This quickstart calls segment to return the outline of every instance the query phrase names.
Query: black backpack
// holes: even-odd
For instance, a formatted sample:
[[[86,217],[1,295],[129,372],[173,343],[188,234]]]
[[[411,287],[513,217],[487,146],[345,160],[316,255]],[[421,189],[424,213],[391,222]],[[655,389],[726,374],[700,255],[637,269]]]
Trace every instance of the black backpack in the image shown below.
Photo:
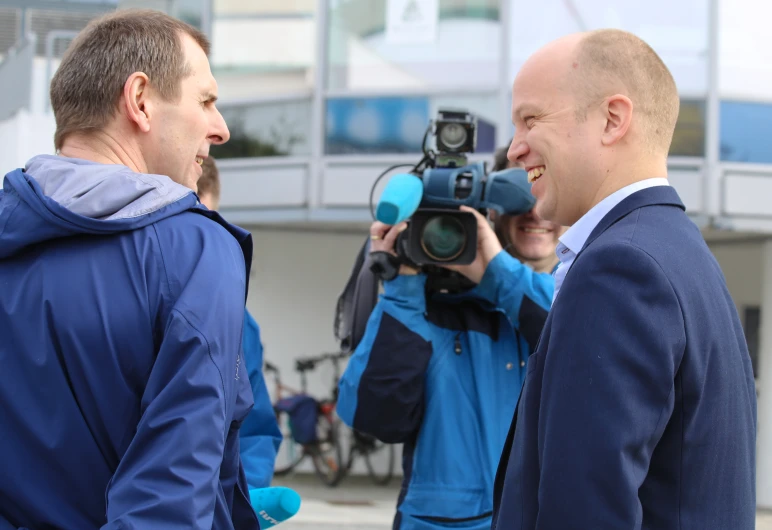
[[[379,279],[370,269],[372,262],[370,254],[370,240],[369,235],[357,256],[349,278],[343,291],[337,300],[334,323],[334,335],[339,342],[341,351],[350,354],[354,351],[364,334],[369,317],[378,300]]]

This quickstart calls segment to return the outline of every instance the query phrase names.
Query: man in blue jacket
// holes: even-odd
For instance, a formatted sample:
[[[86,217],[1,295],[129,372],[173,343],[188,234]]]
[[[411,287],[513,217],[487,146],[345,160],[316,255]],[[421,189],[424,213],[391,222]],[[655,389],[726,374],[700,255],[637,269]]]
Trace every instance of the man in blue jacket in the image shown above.
[[[443,293],[437,277],[403,266],[395,279],[384,282],[384,292],[371,315],[361,343],[357,347],[340,382],[337,410],[344,423],[388,443],[403,443],[403,485],[393,526],[394,530],[430,530],[450,527],[479,530],[490,528],[494,474],[531,353],[547,315],[555,283],[550,274],[557,261],[553,253],[561,227],[543,222],[528,213],[507,220],[513,236],[512,250],[524,257],[522,262],[502,250],[502,246],[485,218],[474,210],[478,220],[479,257],[473,265],[456,268],[471,280],[469,288],[453,293]],[[376,222],[371,226],[371,251],[393,252],[396,236],[406,225],[389,226]]]
[[[258,529],[259,524],[250,502],[239,454],[238,428],[252,407],[252,396],[240,353],[247,279],[252,249],[251,236],[199,205],[194,191],[210,146],[228,141],[229,131],[216,107],[217,86],[208,66],[208,40],[195,29],[157,11],[120,11],[91,23],[73,42],[50,85],[57,126],[55,138],[56,156],[38,156],[6,176],[0,196],[0,403],[0,528],[124,529],[135,528]]]
[[[263,347],[261,342],[259,326],[249,312],[245,310],[242,346],[243,359],[247,369],[254,402],[254,406],[241,426],[240,433],[241,458],[244,466],[249,489],[269,487],[271,483],[276,457],[282,438],[262,371],[263,363]],[[217,211],[219,206],[221,187],[218,168],[213,157],[209,155],[202,164],[203,172],[197,184],[200,202],[212,211]]]
[[[540,216],[571,227],[561,238],[554,302],[537,349],[530,361],[521,399],[502,457],[496,484],[495,530],[672,530],[752,530],[755,526],[755,468],[756,394],[750,359],[736,310],[718,265],[667,178],[667,158],[679,110],[679,97],[673,77],[657,54],[639,38],[617,29],[568,36],[543,47],[523,65],[514,83],[512,116],[516,131],[508,157],[528,170]]]

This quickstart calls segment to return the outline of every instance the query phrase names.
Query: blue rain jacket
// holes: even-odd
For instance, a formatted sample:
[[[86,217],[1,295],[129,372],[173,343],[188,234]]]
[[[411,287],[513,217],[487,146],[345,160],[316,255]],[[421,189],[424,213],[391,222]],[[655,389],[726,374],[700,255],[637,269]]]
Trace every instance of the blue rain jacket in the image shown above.
[[[401,276],[384,283],[384,292],[371,315],[363,338],[352,356],[339,385],[338,414],[346,424],[389,443],[404,443],[403,462],[404,479],[394,523],[394,530],[432,530],[448,528],[472,530],[490,529],[495,473],[526,372],[526,366],[544,324],[554,289],[554,280],[550,274],[536,273],[503,251],[491,261],[479,285],[463,295],[425,295],[426,275]]]
[[[248,376],[240,354],[247,276],[252,250],[251,236],[199,205],[194,193],[163,176],[134,173],[126,167],[56,156],[39,156],[6,176],[0,196],[0,512],[0,528],[113,529],[259,529],[259,523],[251,506],[239,451],[238,428],[253,405]]]

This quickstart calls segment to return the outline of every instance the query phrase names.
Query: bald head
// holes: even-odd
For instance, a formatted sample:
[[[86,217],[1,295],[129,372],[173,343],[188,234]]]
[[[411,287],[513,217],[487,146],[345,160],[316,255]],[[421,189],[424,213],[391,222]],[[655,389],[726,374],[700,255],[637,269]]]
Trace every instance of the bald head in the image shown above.
[[[679,96],[672,76],[658,55],[637,36],[618,30],[601,30],[569,35],[548,44],[532,55],[519,71],[512,89],[512,118],[516,132],[507,155],[509,160],[528,171],[539,217],[564,225],[573,224],[593,206],[613,192],[634,182],[667,175],[667,158],[679,110]]]
[[[672,75],[662,60],[650,46],[633,34],[621,30],[606,29],[580,34],[576,38],[566,41],[566,45],[572,48],[572,61],[567,80],[577,100],[577,112],[580,120],[584,115],[588,106],[614,94],[623,94],[633,102],[635,121],[642,139],[653,153],[666,155],[670,147],[679,111],[679,95]]]

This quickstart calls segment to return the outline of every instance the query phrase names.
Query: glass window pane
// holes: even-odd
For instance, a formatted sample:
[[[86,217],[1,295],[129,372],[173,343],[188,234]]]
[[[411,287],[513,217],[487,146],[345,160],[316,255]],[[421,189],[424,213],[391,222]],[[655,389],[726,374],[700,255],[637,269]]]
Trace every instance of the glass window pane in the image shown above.
[[[705,153],[705,112],[706,106],[704,100],[698,100],[682,99],[680,103],[680,110],[669,155],[672,156],[679,156],[702,157]]]
[[[681,93],[693,94],[706,94],[707,85],[708,0],[649,0],[645,2],[610,0],[543,0],[539,2],[513,2],[512,23],[510,47],[512,58],[510,77],[513,79],[523,63],[533,52],[548,42],[567,34],[601,28],[617,28],[632,32],[642,38],[656,50],[672,72]]]
[[[382,89],[389,88],[396,89],[447,86],[455,87],[494,88],[498,82],[500,35],[498,0],[330,0],[329,39],[327,85],[332,90]]]
[[[317,0],[214,0],[214,8],[217,14],[222,15],[233,15],[242,16],[246,14],[282,15],[291,14],[308,14],[313,15]]]
[[[395,97],[338,97],[328,99],[326,109],[326,133],[325,154],[420,153],[422,139],[431,119],[436,118],[438,108],[448,107],[468,111],[478,116],[477,145],[476,152],[489,153],[495,149],[497,100],[496,96],[479,95],[475,96],[417,96]],[[432,145],[432,141],[427,141],[427,145]]]
[[[772,138],[772,104],[732,101],[722,101],[720,107],[720,146],[721,160],[729,162],[742,162],[772,164],[772,149],[770,149],[770,138]]]
[[[270,94],[277,94],[310,89],[314,80],[313,71],[316,28],[315,23],[315,0],[262,0],[258,2],[241,0],[214,0],[212,19],[212,51],[211,58],[212,70],[218,81],[223,99],[241,99]]]
[[[719,2],[720,16],[720,63],[719,90],[723,98],[735,100],[769,99],[772,92],[772,33],[769,22],[772,15],[772,3],[755,0],[732,0]]]
[[[219,146],[212,146],[211,153],[215,158],[234,158],[267,156],[310,155],[310,138],[311,102],[309,98],[304,100],[272,101],[248,104],[228,105],[219,105],[220,110],[229,128],[231,135],[229,142]]]
[[[162,11],[188,23],[201,30],[207,32],[208,28],[203,27],[207,7],[211,0],[118,0],[118,9],[137,8],[144,8]]]
[[[205,15],[204,11],[206,7],[206,3],[212,0],[175,0],[173,4],[175,9],[171,13],[177,18],[200,29],[206,33],[209,29],[203,27]]]

